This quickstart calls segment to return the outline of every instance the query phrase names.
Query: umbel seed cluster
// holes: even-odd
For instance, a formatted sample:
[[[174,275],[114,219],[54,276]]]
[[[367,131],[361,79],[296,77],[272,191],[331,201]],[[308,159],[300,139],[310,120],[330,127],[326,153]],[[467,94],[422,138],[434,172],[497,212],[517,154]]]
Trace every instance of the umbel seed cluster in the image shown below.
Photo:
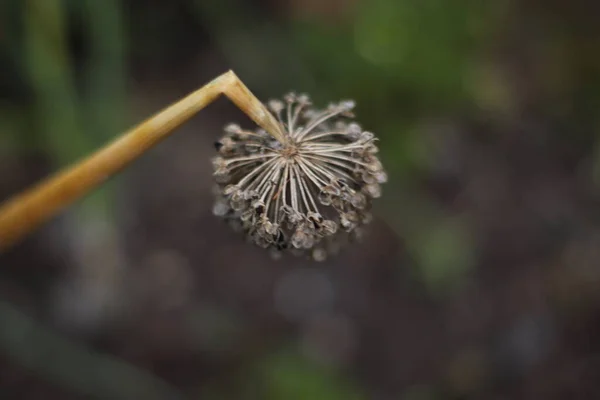
[[[372,219],[370,211],[372,199],[381,197],[381,184],[387,182],[387,175],[377,156],[378,150],[374,134],[364,130],[353,120],[354,101],[343,101],[321,110],[313,108],[309,96],[290,93],[282,100],[271,100],[267,105],[277,118],[285,140],[277,141],[263,130],[248,131],[233,123],[225,127],[225,135],[215,144],[218,154],[213,160],[216,200],[213,209],[214,214],[227,220],[233,227],[242,232],[252,241],[261,247],[271,249],[275,255],[287,250],[298,255],[309,254],[316,260],[321,261],[339,249],[343,243],[360,235],[361,227]]]

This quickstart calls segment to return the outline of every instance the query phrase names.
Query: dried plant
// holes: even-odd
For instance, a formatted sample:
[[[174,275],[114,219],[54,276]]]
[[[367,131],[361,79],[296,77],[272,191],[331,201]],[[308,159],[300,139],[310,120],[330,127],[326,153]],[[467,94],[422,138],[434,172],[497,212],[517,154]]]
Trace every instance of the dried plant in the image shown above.
[[[354,103],[350,101],[333,104],[321,111],[312,108],[308,96],[288,94],[283,101],[269,101],[269,107],[276,117],[252,94],[233,72],[229,71],[135,127],[87,158],[0,205],[0,251],[4,250],[76,200],[100,185],[166,137],[178,127],[221,95],[227,96],[261,128],[255,131],[246,131],[235,125],[228,125],[225,136],[216,144],[219,156],[214,159],[217,201],[213,213],[228,219],[262,247],[278,250],[290,249],[297,253],[311,252],[315,260],[322,260],[339,246],[342,240],[360,234],[360,226],[372,219],[369,211],[372,199],[380,196],[380,184],[388,179],[376,155],[375,136],[351,121]]]
[[[284,101],[272,100],[267,104],[276,117],[285,136],[281,139],[275,139],[262,130],[248,131],[235,124],[226,125],[224,137],[216,144],[218,155],[213,159],[214,175],[218,184],[213,213],[227,220],[257,245],[271,249],[276,256],[286,249],[297,254],[311,254],[315,260],[322,261],[331,253],[337,251],[343,242],[360,235],[361,227],[372,219],[370,211],[372,199],[381,196],[381,184],[387,181],[387,175],[376,155],[378,151],[374,134],[364,130],[356,123],[351,121],[354,101],[345,101],[330,105],[324,110],[314,109],[308,96],[291,93],[284,97]]]

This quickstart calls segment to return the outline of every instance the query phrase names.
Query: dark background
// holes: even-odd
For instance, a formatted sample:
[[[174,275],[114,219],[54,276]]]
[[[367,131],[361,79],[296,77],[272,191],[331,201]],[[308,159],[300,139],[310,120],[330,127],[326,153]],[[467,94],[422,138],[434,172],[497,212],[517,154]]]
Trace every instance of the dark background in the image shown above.
[[[0,398],[9,399],[328,399],[600,399],[600,141],[600,3],[589,0],[456,1],[444,0],[145,0],[1,0],[0,5],[0,200],[86,155],[132,125],[231,68],[262,101],[292,90],[310,93],[317,105],[348,98],[356,99],[358,121],[380,137],[381,158],[391,177],[375,206],[377,217],[363,243],[320,265],[290,257],[275,262],[211,215],[212,145],[226,123],[236,121],[251,129],[253,123],[224,98],[213,104],[111,182],[0,257]]]

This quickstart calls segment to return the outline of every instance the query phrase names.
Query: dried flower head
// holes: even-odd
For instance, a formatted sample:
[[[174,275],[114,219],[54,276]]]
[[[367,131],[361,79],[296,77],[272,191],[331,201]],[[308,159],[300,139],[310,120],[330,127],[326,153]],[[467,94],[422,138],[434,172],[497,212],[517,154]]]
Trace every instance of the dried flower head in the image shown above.
[[[271,100],[267,106],[277,117],[285,134],[285,142],[279,142],[262,130],[248,131],[235,124],[225,126],[225,135],[215,144],[218,154],[213,160],[214,174],[217,184],[213,214],[224,218],[259,246],[277,251],[289,250],[299,254],[309,253],[317,260],[324,260],[328,253],[335,252],[343,241],[360,234],[360,227],[371,220],[370,208],[372,199],[381,196],[381,184],[387,181],[387,175],[376,155],[378,151],[375,136],[352,121],[354,101],[345,101],[330,105],[324,110],[313,109],[308,95],[290,93],[282,100]]]

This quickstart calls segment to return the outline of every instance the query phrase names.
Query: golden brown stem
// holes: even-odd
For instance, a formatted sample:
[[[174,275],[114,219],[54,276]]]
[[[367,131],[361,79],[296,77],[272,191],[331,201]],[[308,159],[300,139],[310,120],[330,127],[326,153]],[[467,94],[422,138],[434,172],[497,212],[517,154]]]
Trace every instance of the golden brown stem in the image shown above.
[[[5,250],[70,204],[88,193],[121,170],[156,144],[167,137],[175,129],[223,94],[230,99],[255,122],[283,144],[285,139],[279,124],[272,115],[238,78],[233,71],[228,71],[193,93],[166,108],[139,125],[128,131],[87,158],[71,166],[0,205],[0,251]]]

